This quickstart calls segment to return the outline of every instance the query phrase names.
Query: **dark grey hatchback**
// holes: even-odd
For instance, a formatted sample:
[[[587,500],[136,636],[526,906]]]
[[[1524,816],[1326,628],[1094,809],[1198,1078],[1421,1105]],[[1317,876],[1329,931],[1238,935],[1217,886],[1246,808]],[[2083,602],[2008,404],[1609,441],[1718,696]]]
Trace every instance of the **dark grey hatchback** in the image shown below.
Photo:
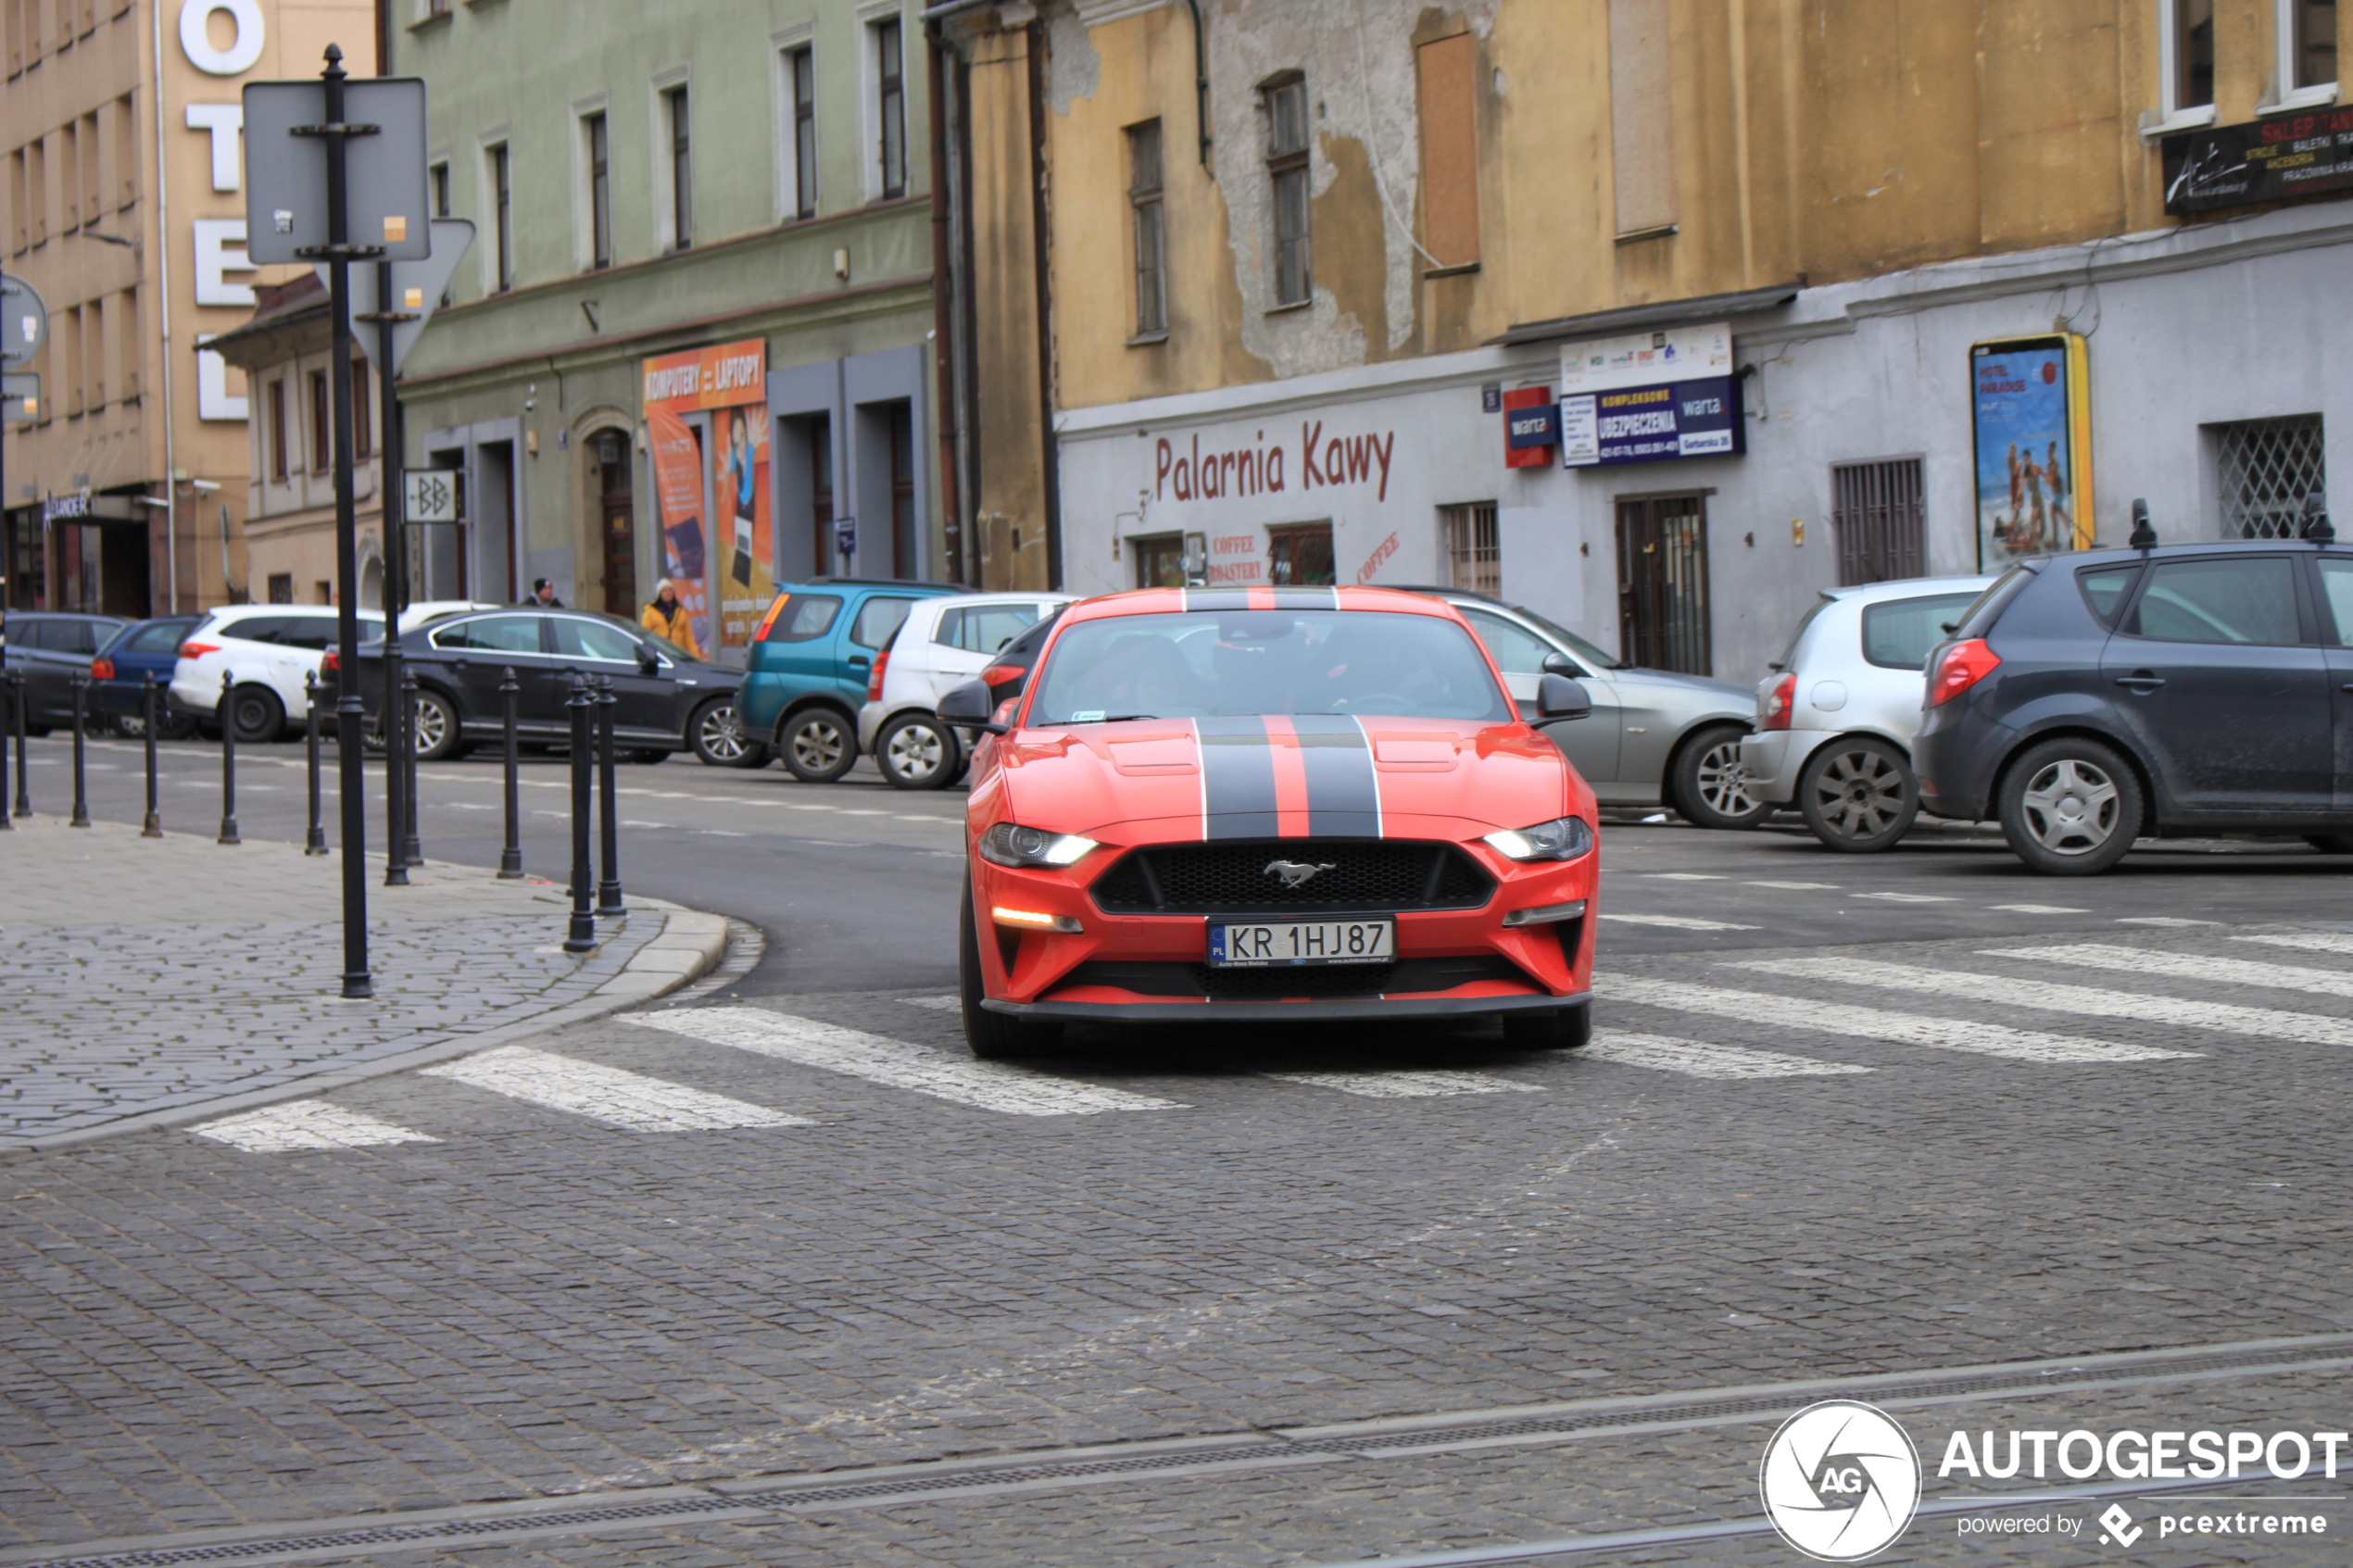
[[[1924,810],[1944,818],[1999,820],[2012,849],[2031,868],[2048,874],[2089,874],[2111,868],[2139,837],[2243,831],[2301,835],[2327,853],[2353,853],[2353,548],[2337,547],[2324,520],[2308,520],[2305,539],[2110,549],[2021,561],[1988,588],[1933,654],[1915,752]]]

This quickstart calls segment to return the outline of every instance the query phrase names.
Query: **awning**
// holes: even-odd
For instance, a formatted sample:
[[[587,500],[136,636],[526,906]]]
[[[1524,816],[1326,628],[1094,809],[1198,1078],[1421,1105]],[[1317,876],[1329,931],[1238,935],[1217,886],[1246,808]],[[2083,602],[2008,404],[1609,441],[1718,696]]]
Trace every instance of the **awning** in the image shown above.
[[[1513,326],[1490,344],[1507,346],[1556,340],[1605,337],[1633,332],[1676,326],[1742,315],[1781,306],[1795,298],[1803,285],[1793,282],[1765,288],[1643,305]]]

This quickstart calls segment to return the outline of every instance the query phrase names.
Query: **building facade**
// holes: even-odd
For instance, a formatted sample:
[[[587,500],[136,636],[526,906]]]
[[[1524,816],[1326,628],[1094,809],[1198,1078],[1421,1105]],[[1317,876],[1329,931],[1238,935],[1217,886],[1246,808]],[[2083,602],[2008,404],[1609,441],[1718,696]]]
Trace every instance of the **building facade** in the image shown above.
[[[407,462],[458,470],[461,495],[459,525],[416,527],[419,596],[513,598],[544,575],[570,603],[634,616],[664,577],[678,582],[706,653],[737,661],[776,583],[823,572],[935,579],[961,570],[942,500],[934,373],[930,132],[924,35],[912,3],[785,0],[759,7],[691,0],[650,10],[527,0],[455,6],[430,0],[398,0],[393,69],[424,78],[429,91],[431,192],[436,213],[475,222],[474,247],[403,370]]]
[[[35,364],[44,393],[36,423],[6,431],[0,545],[6,604],[148,615],[260,596],[245,560],[247,395],[239,375],[205,345],[252,315],[256,284],[281,280],[290,270],[256,270],[245,257],[241,87],[251,80],[316,75],[328,43],[341,43],[352,69],[366,71],[375,53],[376,18],[365,0],[0,0],[7,76],[0,91],[0,149],[6,152],[6,270],[33,284],[50,311],[48,341]]]
[[[2335,61],[2353,22],[2313,0],[2070,0],[2064,4],[1741,0],[1245,0],[1202,9],[1152,0],[1051,0],[1045,6],[946,0],[932,12],[974,82],[958,127],[975,159],[966,208],[986,386],[974,419],[1043,418],[1041,438],[991,444],[974,503],[1045,536],[1064,588],[1101,592],[1157,581],[1452,583],[1502,593],[1642,663],[1743,680],[1761,674],[1822,587],[1926,572],[1992,571],[2021,552],[2122,541],[2137,496],[2171,538],[2277,532],[2353,453],[2353,321],[2335,307],[2353,252],[2353,112],[2340,107]]]

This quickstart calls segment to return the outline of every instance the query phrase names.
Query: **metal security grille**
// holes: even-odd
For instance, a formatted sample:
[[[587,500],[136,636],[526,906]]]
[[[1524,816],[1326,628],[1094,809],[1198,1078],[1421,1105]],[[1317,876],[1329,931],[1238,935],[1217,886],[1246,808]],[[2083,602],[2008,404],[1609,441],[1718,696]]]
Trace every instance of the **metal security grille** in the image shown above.
[[[1703,675],[1713,674],[1705,505],[1700,495],[1620,500],[1617,504],[1621,657],[1636,666]]]
[[[1441,511],[1452,587],[1491,595],[1501,595],[1500,562],[1496,506],[1491,501],[1442,507]]]
[[[1839,553],[1839,583],[1843,587],[1926,575],[1925,521],[1921,461],[1915,458],[1832,466],[1833,527]]]
[[[2223,424],[2216,427],[2222,538],[2295,538],[2307,496],[2325,492],[2323,419],[2318,414]]]

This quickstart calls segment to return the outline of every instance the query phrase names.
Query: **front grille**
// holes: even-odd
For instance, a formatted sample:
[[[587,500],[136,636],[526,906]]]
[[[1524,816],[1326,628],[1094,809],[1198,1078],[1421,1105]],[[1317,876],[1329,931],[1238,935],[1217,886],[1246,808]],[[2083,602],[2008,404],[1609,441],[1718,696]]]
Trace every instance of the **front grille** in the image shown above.
[[[1056,988],[1057,992],[1075,986],[1103,985],[1151,997],[1249,999],[1369,997],[1386,993],[1439,992],[1486,980],[1534,986],[1537,983],[1509,960],[1492,954],[1433,958],[1409,958],[1380,965],[1288,966],[1264,969],[1217,968],[1199,963],[1101,960],[1080,964]]]
[[[1093,899],[1106,912],[1156,914],[1333,913],[1479,908],[1491,897],[1495,884],[1484,871],[1452,845],[1398,840],[1320,838],[1302,840],[1241,840],[1154,847],[1132,851],[1092,885]],[[1297,887],[1288,887],[1266,868],[1277,859],[1328,867]]]

